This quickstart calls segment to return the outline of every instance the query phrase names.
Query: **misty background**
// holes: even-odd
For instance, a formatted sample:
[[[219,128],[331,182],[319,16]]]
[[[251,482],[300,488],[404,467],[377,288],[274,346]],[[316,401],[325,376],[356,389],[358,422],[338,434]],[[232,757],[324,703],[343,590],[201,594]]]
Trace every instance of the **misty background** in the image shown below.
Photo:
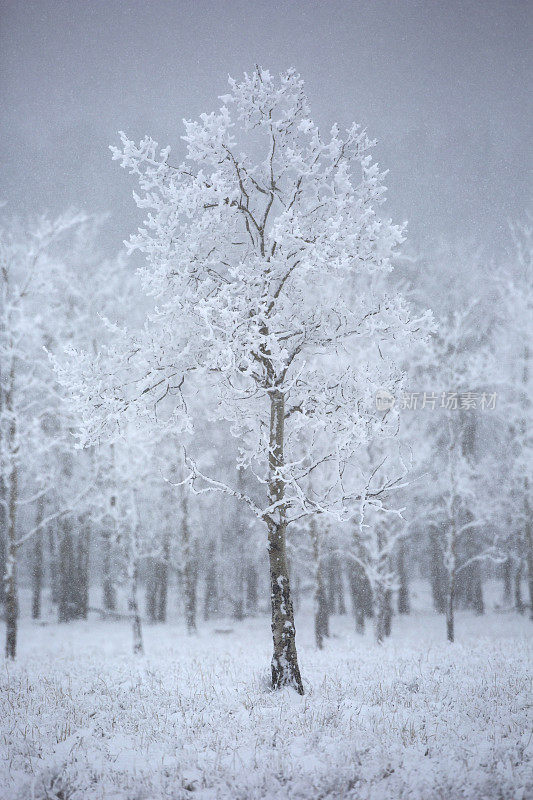
[[[314,119],[324,128],[357,120],[380,142],[374,154],[382,167],[390,169],[386,210],[398,223],[407,219],[409,243],[419,250],[443,239],[476,241],[488,256],[504,251],[509,243],[508,220],[520,218],[530,201],[531,135],[531,4],[525,0],[419,2],[415,0],[251,1],[177,0],[170,1],[74,0],[2,0],[0,50],[2,137],[0,198],[7,202],[7,214],[57,213],[69,205],[90,212],[112,212],[101,243],[112,254],[143,218],[132,202],[129,176],[113,167],[107,145],[117,142],[119,129],[135,140],[148,133],[162,145],[171,144],[175,159],[182,156],[182,120],[218,107],[218,95],[226,91],[227,74],[238,77],[258,63],[276,73],[293,65],[304,77]]]
[[[531,0],[143,0],[0,0],[0,634],[6,638],[0,668],[0,800],[188,800],[271,800],[533,798],[531,687],[533,655],[533,220],[531,205]],[[201,122],[187,125],[190,161],[184,170],[173,170],[185,157],[183,118]],[[223,113],[216,115],[230,75],[236,79]],[[122,245],[147,220],[130,257]],[[367,161],[368,140],[353,120],[379,142]],[[380,209],[382,171],[386,169],[386,205]],[[408,240],[395,252],[403,222]],[[154,157],[152,139],[165,151]]]

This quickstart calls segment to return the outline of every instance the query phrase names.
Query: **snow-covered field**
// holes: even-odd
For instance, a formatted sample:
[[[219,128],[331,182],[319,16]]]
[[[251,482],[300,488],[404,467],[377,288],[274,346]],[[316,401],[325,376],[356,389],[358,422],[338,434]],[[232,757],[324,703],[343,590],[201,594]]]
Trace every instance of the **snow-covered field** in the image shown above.
[[[445,643],[443,618],[419,612],[395,621],[392,638],[378,648],[370,635],[356,636],[350,616],[333,619],[332,634],[323,653],[314,650],[309,615],[298,618],[298,642],[306,689],[304,698],[289,690],[272,694],[266,680],[270,653],[269,622],[264,617],[239,623],[215,621],[203,624],[197,636],[187,638],[180,623],[145,628],[146,657],[133,657],[127,623],[92,621],[66,625],[21,623],[19,661],[2,664],[0,704],[0,797],[4,800],[144,800],[292,798],[414,799],[473,800],[533,797],[532,640],[532,623],[511,613],[491,611],[481,619],[465,612],[458,615],[456,645]]]

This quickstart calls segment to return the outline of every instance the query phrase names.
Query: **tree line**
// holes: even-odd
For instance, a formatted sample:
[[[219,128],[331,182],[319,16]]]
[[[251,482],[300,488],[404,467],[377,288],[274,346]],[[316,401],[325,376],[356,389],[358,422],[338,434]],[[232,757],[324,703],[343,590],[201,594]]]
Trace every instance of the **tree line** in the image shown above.
[[[177,164],[149,136],[136,145],[124,133],[112,156],[140,183],[136,204],[147,212],[145,222],[118,257],[106,260],[97,250],[99,220],[76,212],[24,222],[6,218],[1,230],[0,407],[0,560],[7,657],[16,657],[19,574],[31,577],[33,618],[40,618],[45,579],[60,623],[98,613],[126,616],[132,621],[134,652],[143,651],[142,620],[165,622],[172,584],[177,587],[186,628],[193,633],[199,620],[226,614],[238,619],[270,609],[273,635],[272,684],[304,691],[297,656],[294,604],[313,596],[316,646],[324,647],[331,614],[352,611],[357,632],[372,618],[377,642],[390,634],[394,613],[410,613],[409,582],[415,574],[429,580],[435,611],[445,616],[447,639],[455,640],[454,612],[459,604],[484,613],[483,580],[488,574],[502,576],[506,604],[533,610],[533,551],[530,516],[531,458],[528,333],[531,309],[531,225],[511,226],[512,252],[504,264],[490,265],[473,249],[435,251],[428,259],[401,248],[405,231],[377,213],[384,202],[383,174],[370,156],[374,143],[358,124],[323,135],[312,121],[302,79],[293,70],[276,77],[260,67],[239,82],[232,80],[219,110],[185,123],[183,163]],[[116,599],[120,584],[127,595],[127,610]]]

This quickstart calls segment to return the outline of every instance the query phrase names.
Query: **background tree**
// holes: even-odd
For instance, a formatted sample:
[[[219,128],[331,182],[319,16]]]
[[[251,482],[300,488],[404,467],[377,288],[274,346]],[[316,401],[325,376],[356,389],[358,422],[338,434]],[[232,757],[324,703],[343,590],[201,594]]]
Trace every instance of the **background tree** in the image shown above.
[[[22,544],[44,528],[47,522],[42,515],[36,526],[21,537],[18,532],[17,519],[20,507],[29,503],[32,496],[38,502],[47,489],[21,466],[32,462],[27,457],[37,443],[43,444],[41,423],[50,403],[49,373],[43,348],[47,341],[47,327],[54,321],[38,312],[45,307],[54,269],[59,256],[55,248],[84,220],[83,216],[68,213],[52,221],[42,218],[26,227],[19,221],[6,222],[0,231],[0,454],[3,494],[2,500],[7,530],[4,575],[6,627],[6,656],[14,659],[16,652],[18,605],[17,580],[17,554]]]

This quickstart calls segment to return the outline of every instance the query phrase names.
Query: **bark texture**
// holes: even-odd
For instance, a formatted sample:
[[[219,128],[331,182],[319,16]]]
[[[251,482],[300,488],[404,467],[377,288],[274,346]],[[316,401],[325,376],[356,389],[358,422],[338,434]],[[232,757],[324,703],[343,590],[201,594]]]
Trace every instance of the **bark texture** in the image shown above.
[[[285,488],[281,470],[284,464],[284,426],[285,410],[284,395],[279,391],[275,390],[271,392],[270,438],[269,457],[269,504],[271,508],[275,505],[275,509],[268,518],[268,548],[269,554],[273,648],[273,655],[271,664],[272,684],[274,689],[291,685],[300,694],[304,693],[297,657],[293,606],[291,596],[286,550],[286,510],[284,504]]]

